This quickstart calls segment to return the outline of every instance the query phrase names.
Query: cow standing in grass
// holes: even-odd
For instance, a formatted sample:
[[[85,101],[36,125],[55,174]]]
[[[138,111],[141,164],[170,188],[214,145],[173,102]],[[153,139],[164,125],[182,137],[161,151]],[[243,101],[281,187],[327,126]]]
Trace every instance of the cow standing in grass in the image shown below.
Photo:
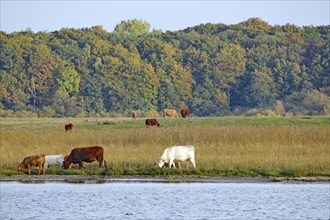
[[[188,117],[190,114],[190,112],[188,108],[183,108],[180,113],[182,114],[180,115],[184,118]]]
[[[137,113],[138,112],[134,111],[132,113],[132,118],[134,121],[137,117]]]
[[[46,155],[45,158],[45,162],[44,166],[46,169],[53,166],[60,167],[64,166],[63,165],[64,157],[63,155]]]
[[[148,127],[156,126],[159,127],[160,125],[156,119],[146,119],[145,125]]]
[[[163,117],[178,117],[178,115],[176,109],[164,109],[163,112]]]
[[[189,164],[192,164],[194,168],[196,168],[195,157],[195,150],[193,146],[172,146],[174,147],[169,147],[165,149],[160,159],[157,160],[156,163],[161,169],[165,164],[165,166],[172,167],[176,168],[176,163],[179,162],[188,161],[187,167],[188,169]],[[180,164],[178,168],[181,168]]]
[[[104,152],[103,147],[99,146],[92,146],[94,147],[89,147],[75,148],[71,151],[70,155],[64,158],[63,164],[63,168],[66,169],[70,168],[71,164],[79,164],[79,169],[83,169],[84,168],[83,163],[84,162],[90,163],[96,161],[100,162],[99,163],[99,167],[101,168],[103,164],[106,169],[107,167],[106,162],[104,159]]]
[[[44,154],[40,154],[38,155],[34,155],[26,157],[23,160],[18,167],[19,172],[20,171],[25,171],[23,170],[28,169],[28,173],[30,176],[31,172],[31,168],[34,167],[38,167],[38,175],[39,175],[41,170],[42,170],[44,175],[45,173],[44,165],[45,163],[45,156]]]
[[[67,131],[65,132],[72,131],[73,127],[73,124],[71,123],[65,125],[65,131]]]

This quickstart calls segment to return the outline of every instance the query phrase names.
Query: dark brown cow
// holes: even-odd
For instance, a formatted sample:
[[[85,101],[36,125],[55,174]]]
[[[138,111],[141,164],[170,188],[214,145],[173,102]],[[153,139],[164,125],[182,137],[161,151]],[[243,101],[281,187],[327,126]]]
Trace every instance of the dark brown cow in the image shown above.
[[[94,147],[89,147],[75,148],[71,151],[70,155],[64,159],[63,164],[64,169],[68,169],[71,165],[72,163],[75,164],[79,163],[79,169],[80,169],[84,168],[83,163],[84,162],[90,163],[96,161],[100,162],[99,163],[99,167],[101,168],[103,163],[105,168],[107,168],[106,163],[104,159],[103,153],[104,153],[103,147],[99,146],[92,146]]]
[[[183,108],[180,113],[182,114],[180,115],[184,118],[188,117],[190,114],[190,112],[188,108]]]
[[[41,169],[43,170],[43,174],[45,174],[44,163],[45,165],[45,155],[43,154],[38,154],[40,155],[35,155],[29,156],[24,158],[20,165],[18,166],[18,170],[20,171],[24,171],[24,169],[28,169],[28,173],[30,176],[31,172],[31,168],[34,167],[38,167],[39,172],[38,173],[39,176]]]
[[[65,131],[71,131],[73,128],[73,124],[71,123],[67,124],[65,126]]]
[[[152,118],[153,119],[146,119],[146,123],[145,121],[146,126],[150,127],[151,126],[155,126],[159,127],[160,125],[157,120]]]

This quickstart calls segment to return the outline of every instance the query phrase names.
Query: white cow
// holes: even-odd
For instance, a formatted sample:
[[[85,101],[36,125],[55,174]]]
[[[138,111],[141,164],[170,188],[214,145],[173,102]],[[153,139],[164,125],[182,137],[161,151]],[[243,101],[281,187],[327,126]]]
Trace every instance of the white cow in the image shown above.
[[[156,163],[159,167],[163,167],[165,163],[166,165],[167,163],[168,167],[172,167],[176,168],[175,162],[189,161],[188,162],[187,167],[187,169],[190,163],[191,163],[196,170],[195,155],[195,150],[193,146],[172,146],[174,147],[169,147],[164,150],[163,154],[160,159],[157,160]],[[177,164],[179,164],[179,168],[181,168],[180,163]]]
[[[46,155],[45,158],[45,162],[44,167],[47,168],[52,167],[50,166],[55,166],[62,167],[64,159],[64,156],[62,155]]]

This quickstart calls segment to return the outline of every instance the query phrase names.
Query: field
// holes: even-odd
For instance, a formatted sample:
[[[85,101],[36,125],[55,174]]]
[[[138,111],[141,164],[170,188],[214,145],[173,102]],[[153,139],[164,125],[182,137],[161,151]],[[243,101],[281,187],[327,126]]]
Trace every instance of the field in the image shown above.
[[[135,120],[128,118],[117,119],[113,118],[87,118],[82,119],[76,118],[52,119],[45,118],[33,119],[0,118],[1,141],[0,148],[0,175],[17,175],[23,173],[17,171],[17,167],[25,156],[42,153],[47,154],[69,154],[74,147],[99,145],[104,147],[108,169],[99,169],[97,163],[86,164],[86,170],[78,170],[76,165],[70,170],[65,170],[58,168],[47,169],[46,174],[69,175],[73,174],[88,175],[109,175],[113,176],[130,175],[167,176],[165,175],[196,176],[285,176],[294,177],[317,176],[330,176],[330,117],[324,117],[249,117],[243,118],[233,117],[206,118],[170,119],[159,118],[160,127],[145,128],[144,124],[145,119],[139,118]],[[191,145],[195,146],[196,161],[197,169],[173,169],[165,168],[161,169],[154,167],[154,162],[163,152],[165,148],[174,145]],[[64,125],[71,121],[74,125],[73,132],[64,132]]]

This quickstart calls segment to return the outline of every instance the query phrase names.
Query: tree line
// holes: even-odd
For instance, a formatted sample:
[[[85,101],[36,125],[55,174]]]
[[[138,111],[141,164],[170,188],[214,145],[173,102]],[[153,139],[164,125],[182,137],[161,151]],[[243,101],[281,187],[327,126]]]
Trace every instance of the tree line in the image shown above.
[[[330,111],[330,70],[329,66],[330,44],[330,26],[305,26],[301,27],[290,24],[272,26],[259,18],[252,18],[234,25],[208,23],[173,32],[151,29],[148,22],[137,19],[119,22],[112,32],[107,32],[101,25],[81,29],[65,28],[52,32],[34,32],[28,29],[24,31],[10,33],[0,32],[0,116],[13,116],[22,112],[39,116],[56,117],[85,117],[99,115],[127,115],[134,110],[146,114],[159,111],[165,108],[181,108],[188,107],[194,116],[253,115],[328,115]]]

